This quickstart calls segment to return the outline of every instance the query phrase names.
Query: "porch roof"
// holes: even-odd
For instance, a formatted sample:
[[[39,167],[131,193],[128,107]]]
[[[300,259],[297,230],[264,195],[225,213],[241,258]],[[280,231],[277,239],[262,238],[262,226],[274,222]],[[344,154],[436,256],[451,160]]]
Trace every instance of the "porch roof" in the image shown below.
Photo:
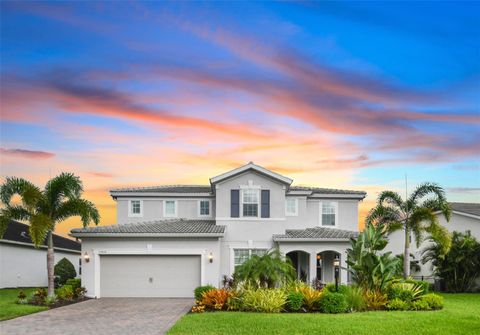
[[[278,242],[297,241],[346,241],[357,236],[358,232],[334,228],[318,227],[313,228],[301,229],[296,229],[286,230],[284,234],[277,234],[273,236],[273,240]]]

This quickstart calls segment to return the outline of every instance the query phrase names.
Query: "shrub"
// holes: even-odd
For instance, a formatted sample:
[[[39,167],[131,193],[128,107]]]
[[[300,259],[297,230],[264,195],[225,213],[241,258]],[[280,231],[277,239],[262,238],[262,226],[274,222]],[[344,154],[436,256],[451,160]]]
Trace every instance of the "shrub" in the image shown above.
[[[65,284],[67,285],[71,285],[74,291],[78,288],[82,287],[81,286],[81,279],[79,278],[71,278],[73,279],[68,279]]]
[[[409,283],[405,282],[400,282],[391,284],[388,290],[388,297],[390,301],[396,298],[406,302],[410,302],[417,299],[422,295],[424,291],[424,287],[418,284]]]
[[[23,290],[20,290],[17,297],[17,303],[20,304],[27,304],[28,302],[27,297]]]
[[[386,308],[389,310],[398,311],[402,311],[407,310],[410,308],[409,303],[398,298],[394,298],[394,299],[389,301],[386,305]]]
[[[299,293],[300,291],[304,298],[303,302],[308,312],[317,311],[318,311],[320,307],[319,305],[322,294],[322,291],[318,291],[307,285],[304,286],[299,288]]]
[[[191,312],[194,313],[201,313],[205,312],[205,305],[198,301],[196,301],[196,303],[193,307],[192,305]]]
[[[324,313],[343,313],[347,311],[348,305],[346,299],[344,295],[340,293],[333,293],[328,291],[321,295],[320,304],[320,311]]]
[[[385,308],[388,299],[387,294],[385,294],[378,290],[366,290],[364,293],[365,302],[368,310],[380,310]]]
[[[416,286],[421,288],[422,294],[426,294],[429,293],[431,284],[429,282],[425,281],[411,279],[407,279],[406,278],[405,283],[410,283],[415,285]]]
[[[47,296],[45,300],[45,305],[47,306],[51,306],[58,302],[58,299],[56,295],[51,295],[53,296]]]
[[[431,309],[427,301],[421,299],[417,299],[419,300],[413,301],[410,305],[410,309],[413,310],[429,310]]]
[[[73,264],[66,258],[62,258],[55,266],[54,268],[54,272],[55,276],[58,276],[58,282],[60,285],[64,285],[68,279],[72,279],[76,277],[76,272]]]
[[[32,304],[39,305],[44,305],[45,303],[46,298],[48,294],[46,289],[44,288],[40,288],[34,292],[30,300],[31,305]]]
[[[278,289],[259,289],[255,290],[246,290],[243,296],[243,305],[246,310],[255,312],[278,313],[282,311],[285,304],[287,296],[284,290]]]
[[[57,289],[57,295],[60,300],[65,300],[70,301],[74,299],[74,291],[71,285],[63,285],[63,286]]]
[[[200,286],[196,288],[195,287],[194,294],[195,300],[199,301],[203,299],[202,298],[203,293],[213,289],[217,289],[214,286],[210,285],[206,285],[204,286]]]
[[[286,305],[289,311],[296,312],[300,311],[303,305],[304,299],[304,295],[300,292],[290,292],[287,296]]]
[[[338,285],[338,293],[340,293],[345,295],[349,289],[349,286],[347,285]],[[328,291],[333,293],[337,293],[334,283],[330,283],[326,285],[324,289],[328,290]]]
[[[202,295],[201,303],[207,307],[205,308],[211,309],[218,310],[227,309],[227,302],[230,295],[229,291],[223,289],[214,289],[216,288],[205,291]]]
[[[430,293],[432,294],[427,294],[421,297],[420,300],[426,302],[430,308],[430,309],[434,310],[438,310],[443,308],[443,297],[440,296],[436,294]]]
[[[243,307],[243,303],[242,299],[243,297],[242,292],[231,290],[229,291],[230,295],[227,301],[227,309],[231,311],[238,311],[242,309]]]
[[[367,307],[366,304],[363,289],[360,287],[353,286],[349,288],[349,290],[345,293],[345,297],[349,308],[354,311],[365,311]]]
[[[84,287],[79,287],[75,290],[74,294],[77,299],[82,299],[84,298],[87,291]]]

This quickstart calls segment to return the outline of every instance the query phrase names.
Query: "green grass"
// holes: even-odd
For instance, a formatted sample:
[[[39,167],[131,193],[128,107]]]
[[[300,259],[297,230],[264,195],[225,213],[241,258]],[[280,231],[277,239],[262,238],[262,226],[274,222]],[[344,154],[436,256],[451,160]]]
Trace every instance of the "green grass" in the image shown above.
[[[41,306],[25,305],[21,305],[16,303],[18,294],[21,289],[0,289],[0,321],[15,318],[20,316],[34,313],[48,309],[49,308]],[[26,293],[29,298],[36,289],[37,288],[26,288],[22,290]]]
[[[480,334],[480,294],[444,294],[445,300],[445,309],[439,311],[393,312],[386,311],[330,315],[324,314],[272,314],[233,312],[220,312],[186,315],[175,324],[168,334],[288,334],[358,334],[375,335],[386,334],[390,335],[427,334],[441,335],[460,334]]]

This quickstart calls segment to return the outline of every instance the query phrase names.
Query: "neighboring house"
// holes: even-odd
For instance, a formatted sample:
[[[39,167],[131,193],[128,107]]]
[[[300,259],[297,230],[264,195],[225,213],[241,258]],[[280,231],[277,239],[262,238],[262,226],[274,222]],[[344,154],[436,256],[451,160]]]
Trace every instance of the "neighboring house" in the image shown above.
[[[452,210],[452,214],[449,222],[448,223],[440,213],[437,213],[439,222],[451,232],[455,231],[462,232],[469,230],[476,239],[480,242],[480,203],[459,203],[451,202],[450,205]],[[422,252],[429,242],[428,240],[424,241],[418,248],[414,238],[412,235],[411,253],[420,266],[420,271],[410,273],[415,279],[423,279],[433,281],[432,268],[431,263],[421,264]],[[403,254],[404,246],[404,231],[396,231],[389,236],[389,243],[386,250],[392,251],[396,255]]]
[[[91,297],[192,297],[194,288],[199,285],[211,284],[219,286],[224,275],[231,276],[237,267],[254,255],[260,255],[275,247],[292,259],[299,278],[310,281],[317,278],[325,282],[334,282],[333,261],[336,255],[341,259],[341,282],[347,282],[346,251],[350,244],[348,240],[358,234],[358,203],[367,196],[365,192],[309,187],[293,187],[291,179],[257,165],[250,163],[210,179],[210,184],[203,186],[167,186],[140,188],[114,189],[109,193],[117,203],[117,225],[77,229],[71,230],[71,235],[82,239],[82,257],[88,261],[83,265],[82,283]]]
[[[19,287],[43,287],[48,285],[46,258],[47,254],[46,242],[38,248],[35,248],[29,235],[29,226],[25,224],[11,220],[3,237],[0,241],[0,288]],[[79,242],[53,234],[55,262],[56,263],[65,257],[73,264],[78,276],[79,274],[79,265],[81,249]]]

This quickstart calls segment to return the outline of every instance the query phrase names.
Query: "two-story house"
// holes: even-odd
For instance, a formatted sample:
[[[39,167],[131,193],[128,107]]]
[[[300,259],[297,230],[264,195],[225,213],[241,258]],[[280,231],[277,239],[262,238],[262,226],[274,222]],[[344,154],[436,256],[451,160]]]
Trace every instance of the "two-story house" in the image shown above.
[[[210,184],[205,186],[182,185],[139,188],[114,189],[110,193],[117,203],[118,224],[72,230],[71,236],[81,238],[83,265],[82,281],[89,297],[192,297],[195,286],[210,284],[219,286],[224,275],[231,276],[237,267],[254,255],[260,255],[275,247],[292,260],[299,278],[310,281],[316,278],[331,283],[334,279],[333,261],[336,256],[341,262],[341,282],[347,282],[346,250],[349,246],[349,239],[358,233],[358,203],[366,196],[366,192],[310,187],[293,187],[291,179],[251,163],[210,179]]]

